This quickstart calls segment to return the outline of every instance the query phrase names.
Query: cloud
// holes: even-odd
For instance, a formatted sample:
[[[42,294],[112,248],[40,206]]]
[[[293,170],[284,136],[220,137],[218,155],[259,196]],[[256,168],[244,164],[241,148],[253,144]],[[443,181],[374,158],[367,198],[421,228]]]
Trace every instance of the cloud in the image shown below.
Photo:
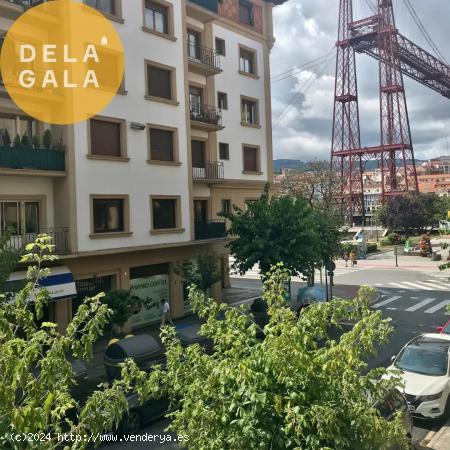
[[[325,58],[303,68],[298,68],[294,76],[272,84],[274,135],[274,158],[316,159],[328,159],[330,155],[334,85],[334,45],[336,40],[339,0],[288,0],[285,4],[274,8],[274,29],[276,43],[271,55],[272,77],[328,54],[332,57],[329,61]],[[426,159],[448,153],[448,140],[446,136],[445,123],[450,136],[450,101],[412,80],[405,79],[409,114],[416,158]],[[378,145],[380,135],[379,122],[378,63],[365,55],[357,55],[358,80],[362,143],[365,146]],[[450,21],[450,7],[442,0],[410,0],[438,48],[450,60],[447,25]],[[428,51],[428,45],[409,15],[403,2],[396,3],[397,26],[401,32]],[[354,0],[355,19],[371,15],[366,2]]]

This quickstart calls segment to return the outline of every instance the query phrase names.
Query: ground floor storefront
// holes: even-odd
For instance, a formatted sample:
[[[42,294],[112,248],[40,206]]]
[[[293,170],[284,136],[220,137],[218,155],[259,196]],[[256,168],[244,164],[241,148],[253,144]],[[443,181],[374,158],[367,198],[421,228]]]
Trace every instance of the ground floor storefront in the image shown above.
[[[221,273],[221,280],[211,287],[211,297],[218,300],[222,300],[222,289],[229,286],[228,257],[227,241],[223,239],[214,242],[194,243],[187,245],[112,254],[92,255],[84,257],[66,258],[62,262],[72,275],[76,294],[69,297],[49,302],[47,318],[57,324],[60,331],[64,331],[86,297],[91,297],[103,292],[108,292],[115,289],[131,290],[133,294],[145,301],[134,312],[127,326],[131,330],[146,326],[161,320],[163,300],[168,300],[171,308],[172,318],[180,318],[190,313],[190,308],[187,292],[187,286],[180,271],[181,264],[191,260],[194,265],[196,256],[208,252],[217,258],[217,266]]]

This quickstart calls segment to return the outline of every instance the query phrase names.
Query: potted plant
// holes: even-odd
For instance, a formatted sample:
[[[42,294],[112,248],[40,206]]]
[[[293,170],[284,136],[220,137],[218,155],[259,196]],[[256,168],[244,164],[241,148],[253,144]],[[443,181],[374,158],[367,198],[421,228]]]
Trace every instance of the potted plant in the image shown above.
[[[27,133],[26,132],[22,135],[21,140],[21,146],[27,148],[25,147],[29,147],[30,143]]]
[[[11,145],[11,138],[7,129],[5,129],[3,134],[2,137],[3,141],[3,145],[6,147],[10,147]]]
[[[16,133],[16,135],[13,142],[13,147],[16,148],[20,148],[22,147],[21,138],[18,133],[17,135]]]
[[[142,304],[142,300],[138,297],[132,294],[131,291],[122,289],[115,289],[105,294],[104,301],[112,311],[112,315],[110,317],[110,325],[112,334],[126,334],[131,332],[131,325],[129,322],[130,317],[131,317],[136,306]]]
[[[33,135],[32,140],[32,144],[33,148],[38,149],[40,148],[40,140],[38,136],[37,135]]]
[[[52,145],[52,134],[50,129],[46,129],[43,135],[43,147],[47,149],[50,149]]]

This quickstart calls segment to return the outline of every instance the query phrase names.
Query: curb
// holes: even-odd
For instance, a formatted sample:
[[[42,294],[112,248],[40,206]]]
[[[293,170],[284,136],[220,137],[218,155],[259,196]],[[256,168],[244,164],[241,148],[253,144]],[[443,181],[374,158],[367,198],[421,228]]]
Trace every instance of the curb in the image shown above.
[[[440,430],[434,433],[434,435],[430,436],[431,438],[427,444],[426,448],[430,448],[434,450],[448,450],[449,446],[450,438],[450,420],[445,424],[444,424]],[[429,433],[423,442],[427,440],[427,439],[431,433]]]

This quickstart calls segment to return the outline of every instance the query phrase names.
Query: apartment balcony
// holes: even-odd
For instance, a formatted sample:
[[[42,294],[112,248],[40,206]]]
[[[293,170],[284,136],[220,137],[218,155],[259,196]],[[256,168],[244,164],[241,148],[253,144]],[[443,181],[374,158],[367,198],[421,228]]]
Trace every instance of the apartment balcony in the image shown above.
[[[206,9],[215,14],[218,14],[218,0],[190,0],[190,3],[192,3],[202,7],[202,8]]]
[[[193,180],[197,182],[214,183],[224,181],[224,166],[222,162],[212,162],[210,163],[206,163],[204,167],[193,167],[192,172]]]
[[[26,9],[30,7],[35,6],[43,2],[43,0],[0,0],[0,16],[5,17],[11,19],[15,19],[21,15],[24,11]]]
[[[220,65],[220,58],[216,51],[208,47],[202,45],[198,45],[192,42],[188,42],[187,45],[189,70],[192,72],[198,73],[205,76],[209,76],[217,74],[222,72]]]
[[[40,229],[39,233],[35,232],[12,235],[9,240],[7,245],[10,249],[14,249],[24,254],[26,245],[34,242],[39,234],[46,234],[52,238],[52,245],[54,245],[54,254],[59,255],[65,255],[70,254],[69,237],[69,228],[50,228],[48,229]]]
[[[0,147],[0,172],[23,171],[27,174],[32,174],[56,177],[61,176],[65,176],[65,151],[52,149],[37,149],[29,147]]]
[[[212,221],[205,223],[195,223],[195,240],[200,240],[221,239],[225,238],[227,234],[226,229],[225,221],[221,221],[217,220],[218,221]]]
[[[222,111],[214,106],[206,105],[198,103],[190,103],[190,113],[191,127],[205,131],[219,131],[223,129],[222,122]]]

